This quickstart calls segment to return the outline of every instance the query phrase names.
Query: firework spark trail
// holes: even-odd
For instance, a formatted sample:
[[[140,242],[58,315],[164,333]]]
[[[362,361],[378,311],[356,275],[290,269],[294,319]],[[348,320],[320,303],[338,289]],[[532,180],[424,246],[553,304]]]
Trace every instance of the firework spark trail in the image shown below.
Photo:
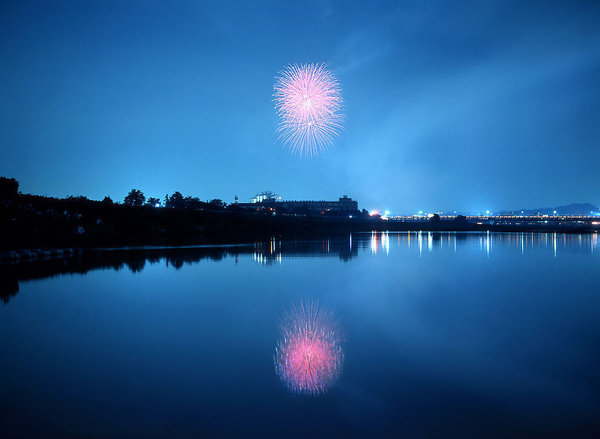
[[[343,356],[341,348],[341,339],[332,314],[325,310],[320,310],[317,303],[313,302],[307,304],[293,305],[291,313],[286,313],[281,328],[283,335],[276,348],[275,363],[276,371],[281,380],[291,393],[295,393],[315,396],[325,392],[331,387],[340,373],[343,361]]]
[[[324,64],[294,64],[281,71],[274,86],[274,98],[276,111],[281,120],[277,130],[279,134],[279,138],[285,146],[289,146],[292,152],[301,155],[315,155],[333,145],[334,141],[342,127],[343,116],[340,112],[342,107],[342,100],[341,91],[337,78],[327,70]]]

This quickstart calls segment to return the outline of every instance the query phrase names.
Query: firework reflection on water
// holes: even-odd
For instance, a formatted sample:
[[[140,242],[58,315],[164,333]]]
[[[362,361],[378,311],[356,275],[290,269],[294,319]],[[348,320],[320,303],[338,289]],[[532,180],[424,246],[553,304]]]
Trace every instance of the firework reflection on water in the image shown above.
[[[290,393],[316,396],[325,392],[333,385],[340,374],[343,362],[343,354],[341,346],[342,339],[336,322],[332,313],[325,309],[319,309],[317,302],[310,302],[306,304],[302,302],[298,305],[293,305],[291,312],[285,314],[281,326],[282,336],[276,348],[275,361],[275,369],[279,377]]]

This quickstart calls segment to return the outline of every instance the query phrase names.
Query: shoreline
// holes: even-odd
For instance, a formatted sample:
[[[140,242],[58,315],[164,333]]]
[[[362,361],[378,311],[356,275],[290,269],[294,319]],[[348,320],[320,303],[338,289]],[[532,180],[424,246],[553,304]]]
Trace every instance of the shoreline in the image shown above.
[[[509,225],[475,224],[470,223],[464,224],[459,227],[446,227],[450,224],[423,222],[394,222],[380,221],[370,230],[342,230],[316,233],[288,234],[273,234],[267,238],[256,237],[250,242],[241,242],[233,243],[225,241],[175,245],[169,244],[119,245],[101,246],[59,247],[46,247],[23,249],[4,250],[0,251],[0,264],[14,264],[22,262],[30,262],[63,259],[68,259],[85,252],[135,252],[196,249],[238,248],[251,246],[255,243],[275,238],[286,241],[302,241],[318,239],[332,239],[353,234],[382,233],[386,232],[395,233],[494,233],[504,234],[519,233],[544,234],[598,234],[600,230],[574,226],[568,227],[553,227],[548,225],[544,228],[540,225],[528,227]],[[394,227],[380,227],[383,223],[387,223]]]
[[[53,250],[87,248],[139,248],[153,246],[164,248],[171,247],[243,244],[269,240],[274,236],[287,240],[298,240],[348,235],[352,233],[377,231],[402,232],[410,231],[497,232],[592,233],[600,231],[600,218],[579,216],[533,217],[521,216],[467,217],[460,215],[449,217],[414,218],[410,217],[383,218],[359,212],[330,212],[320,215],[289,215],[269,210],[249,211],[237,206],[231,206],[220,210],[161,208],[150,206],[131,206],[80,199],[56,200],[38,196],[21,195],[0,205],[0,260],[30,260],[59,257]]]

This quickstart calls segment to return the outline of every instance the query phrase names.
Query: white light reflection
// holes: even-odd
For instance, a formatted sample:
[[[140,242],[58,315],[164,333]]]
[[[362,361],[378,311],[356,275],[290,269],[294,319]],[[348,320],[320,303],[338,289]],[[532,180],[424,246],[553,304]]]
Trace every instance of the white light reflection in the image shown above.
[[[377,249],[378,245],[377,240],[377,236],[376,232],[372,232],[371,236],[371,240],[370,245],[371,243],[371,250],[372,254],[377,254]]]
[[[282,263],[282,255],[283,254],[279,253],[273,256],[269,255],[264,255],[263,253],[259,252],[255,252],[253,255],[253,260],[261,265],[273,265],[277,263],[280,264]]]
[[[390,247],[389,242],[389,233],[386,231],[381,233],[381,242],[382,250],[383,248],[386,252],[386,255],[389,255],[389,251]]]
[[[278,241],[274,235],[269,242],[268,246],[262,243],[255,243],[254,248],[253,257],[254,261],[262,265],[273,265],[277,263],[281,264],[282,262],[281,241]]]
[[[331,240],[324,239],[317,242],[316,253],[325,256],[339,252],[347,255],[347,252],[368,251],[369,246],[373,255],[380,255],[383,249],[383,255],[389,255],[397,247],[411,248],[411,253],[416,253],[418,244],[419,258],[428,257],[422,253],[449,252],[458,253],[459,246],[462,250],[468,246],[490,259],[495,246],[504,250],[510,247],[517,254],[525,255],[525,250],[544,250],[549,256],[551,251],[556,259],[560,250],[562,254],[566,248],[569,252],[575,249],[589,253],[598,253],[598,232],[578,234],[572,233],[565,234],[556,232],[540,233],[533,232],[499,233],[488,231],[477,233],[464,234],[453,232],[442,232],[412,231],[406,232],[372,231],[370,236],[361,234],[349,234],[345,244]],[[282,263],[282,242],[276,237],[254,245],[254,252],[252,256],[256,262],[262,265],[273,265]],[[360,236],[358,242],[356,236]]]
[[[520,233],[521,245],[521,253],[523,256],[524,252],[524,233],[522,232]]]

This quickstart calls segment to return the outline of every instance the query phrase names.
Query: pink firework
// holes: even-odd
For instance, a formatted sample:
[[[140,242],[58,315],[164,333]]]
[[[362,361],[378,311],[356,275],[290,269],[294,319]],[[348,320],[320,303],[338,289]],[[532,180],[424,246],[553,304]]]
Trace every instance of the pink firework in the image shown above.
[[[325,392],[332,386],[340,373],[343,362],[343,355],[341,347],[341,338],[332,314],[326,310],[320,310],[317,303],[312,302],[308,304],[301,303],[297,306],[293,306],[291,313],[285,315],[281,326],[282,336],[276,349],[275,360],[276,371],[281,380],[291,393],[317,396]]]
[[[310,156],[315,155],[333,145],[334,140],[342,127],[343,116],[340,112],[342,107],[342,96],[337,78],[322,64],[294,64],[281,71],[274,86],[274,98],[276,111],[281,119],[278,129],[279,139],[295,153],[301,155]]]

